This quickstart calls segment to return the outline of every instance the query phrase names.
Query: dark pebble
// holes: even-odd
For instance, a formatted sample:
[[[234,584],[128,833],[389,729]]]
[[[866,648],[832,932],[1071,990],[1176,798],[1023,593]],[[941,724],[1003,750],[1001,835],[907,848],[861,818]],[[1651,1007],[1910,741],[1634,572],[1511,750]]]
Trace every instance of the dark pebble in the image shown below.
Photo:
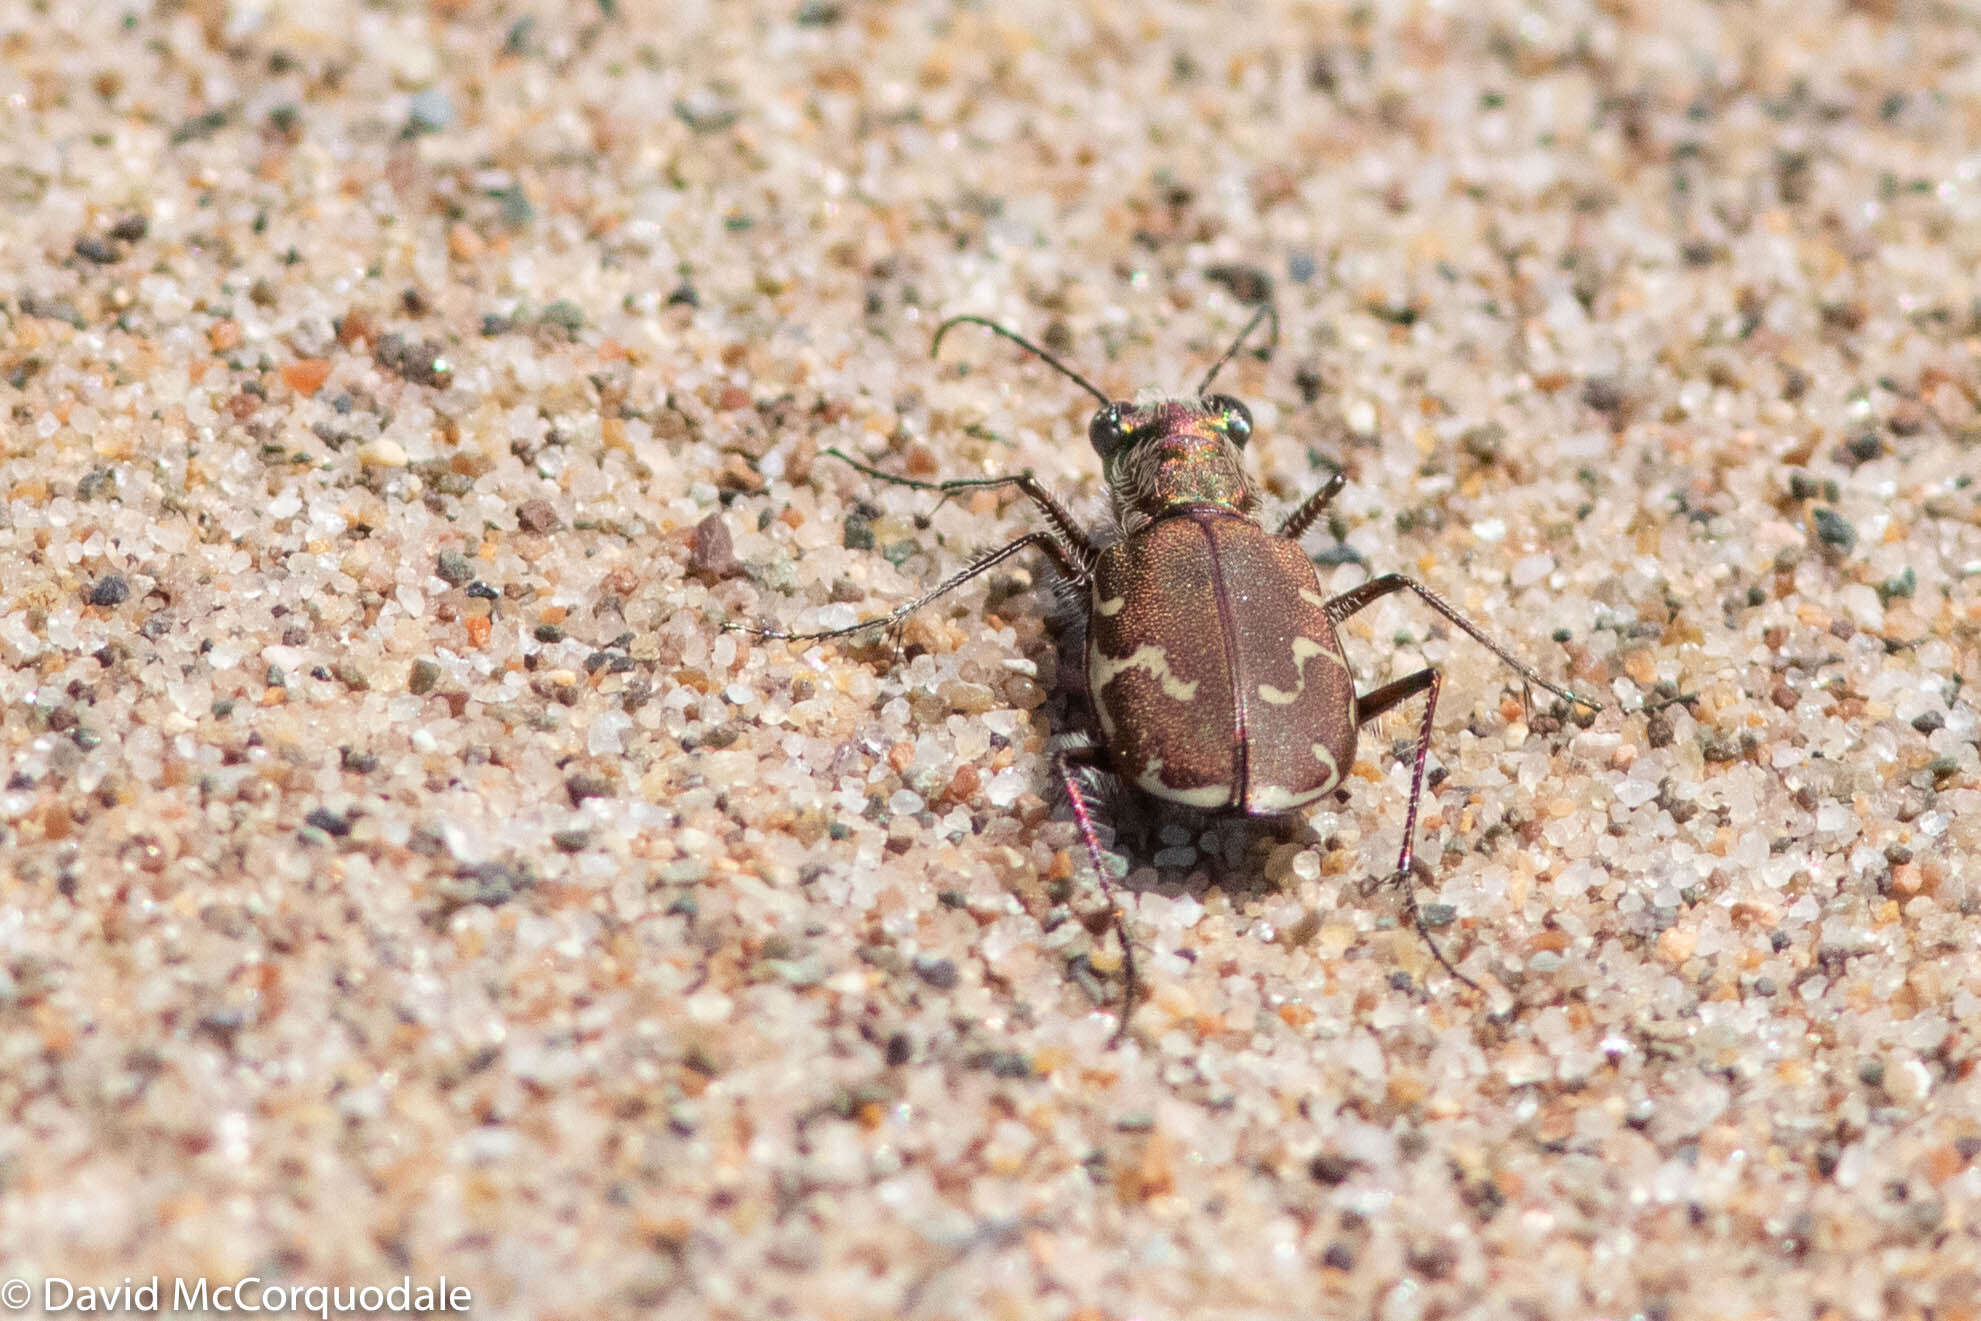
[[[1330,1186],[1338,1186],[1351,1176],[1354,1162],[1337,1153],[1323,1153],[1313,1157],[1309,1164],[1309,1173],[1317,1182]]]
[[[492,907],[509,901],[532,883],[529,874],[513,865],[501,862],[487,862],[466,867],[437,886],[441,896],[454,906],[478,904]]]
[[[959,982],[959,971],[951,959],[919,955],[914,958],[913,966],[916,973],[925,983],[939,990],[953,989]]]
[[[426,660],[420,660],[413,663],[410,670],[408,689],[414,695],[425,695],[435,690],[442,675],[440,668],[436,663]]]
[[[73,302],[62,298],[45,298],[32,294],[22,294],[18,301],[19,310],[25,316],[45,318],[64,322],[79,330],[87,327],[85,321]]]
[[[557,300],[545,307],[540,317],[540,323],[563,331],[573,337],[585,327],[585,314],[580,306],[569,300]]]
[[[1583,402],[1593,410],[1604,413],[1614,413],[1625,404],[1625,395],[1621,382],[1611,376],[1596,376],[1585,381],[1582,396]]]
[[[104,238],[96,236],[85,236],[77,239],[74,245],[74,251],[77,256],[98,265],[110,265],[120,260],[121,255],[116,245]]]
[[[1027,1055],[1017,1051],[1000,1051],[993,1053],[987,1063],[989,1072],[995,1077],[1009,1079],[1028,1079],[1032,1073],[1031,1061]]]
[[[1848,553],[1856,544],[1857,534],[1853,526],[1830,508],[1818,507],[1811,512],[1814,530],[1819,540],[1825,548],[1842,553]]]
[[[107,467],[100,467],[83,477],[77,484],[76,497],[79,501],[89,502],[116,493],[117,479],[115,470]]]
[[[352,829],[350,820],[345,816],[323,807],[318,807],[310,812],[305,819],[305,823],[333,837],[341,838],[349,835]]]
[[[88,600],[90,604],[103,607],[112,607],[123,604],[129,599],[130,589],[127,580],[121,575],[111,574],[97,581],[90,590]]]
[[[1457,911],[1454,905],[1442,903],[1428,903],[1420,906],[1419,915],[1424,926],[1430,929],[1436,929],[1451,925],[1457,919]]]
[[[561,525],[561,521],[554,507],[546,500],[539,497],[524,502],[517,508],[517,517],[520,528],[528,532],[541,535],[556,531]]]
[[[710,582],[733,576],[741,567],[734,553],[732,536],[719,513],[712,513],[695,526],[690,549],[689,568],[696,576]]]
[[[601,778],[589,775],[578,775],[567,778],[565,785],[566,791],[573,808],[581,805],[586,799],[611,796],[611,786]]]
[[[438,554],[435,571],[437,576],[453,586],[463,586],[475,579],[475,568],[467,556],[457,551],[444,551]]]
[[[384,336],[377,343],[373,357],[381,367],[413,383],[442,389],[451,382],[452,367],[445,356],[444,346],[432,339],[415,342],[393,332]]]
[[[1273,284],[1271,275],[1259,267],[1242,264],[1225,264],[1209,267],[1205,272],[1206,278],[1225,287],[1236,300],[1248,304],[1262,304],[1272,296]]]
[[[1874,432],[1865,432],[1849,440],[1843,448],[1845,460],[1850,466],[1855,467],[1874,460],[1882,455],[1884,448],[1881,438]]]

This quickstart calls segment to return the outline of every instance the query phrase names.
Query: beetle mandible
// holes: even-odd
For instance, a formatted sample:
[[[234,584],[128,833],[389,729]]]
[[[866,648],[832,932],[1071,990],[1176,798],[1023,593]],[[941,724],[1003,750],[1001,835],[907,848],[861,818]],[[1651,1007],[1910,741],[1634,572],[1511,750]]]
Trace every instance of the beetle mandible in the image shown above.
[[[1337,631],[1344,620],[1386,595],[1409,591],[1535,686],[1593,710],[1598,704],[1544,678],[1425,585],[1401,574],[1384,574],[1331,598],[1299,542],[1347,481],[1339,469],[1269,532],[1257,518],[1259,495],[1242,462],[1254,425],[1245,404],[1210,387],[1260,324],[1270,318],[1277,342],[1277,314],[1262,306],[1190,395],[1118,402],[1046,350],[991,319],[961,314],[938,325],[930,354],[958,324],[982,326],[1035,356],[1100,401],[1087,434],[1102,463],[1113,521],[1092,535],[1027,470],[1012,476],[928,482],[886,474],[835,449],[825,451],[874,479],[943,495],[1015,487],[1037,507],[1048,525],[980,556],[957,573],[892,611],[842,628],[803,633],[728,625],[767,638],[811,641],[895,628],[916,611],[1026,549],[1044,550],[1064,579],[1085,596],[1085,686],[1099,738],[1063,741],[1052,752],[1054,767],[1103,890],[1123,956],[1125,988],[1116,1039],[1127,1031],[1138,988],[1133,950],[1095,827],[1089,771],[1109,772],[1153,799],[1206,814],[1271,818],[1293,814],[1335,789],[1352,766],[1360,728],[1420,694],[1425,697],[1395,878],[1407,882],[1414,862],[1414,835],[1442,674],[1432,666],[1359,694]],[[1440,964],[1457,979],[1478,989],[1432,942],[1406,884],[1408,910]]]

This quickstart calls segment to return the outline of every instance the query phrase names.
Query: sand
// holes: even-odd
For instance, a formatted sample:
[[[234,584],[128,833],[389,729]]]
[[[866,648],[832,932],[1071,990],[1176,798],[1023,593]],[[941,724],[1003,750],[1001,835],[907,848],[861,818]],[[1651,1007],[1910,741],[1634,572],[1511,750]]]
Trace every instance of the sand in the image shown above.
[[[921,4],[0,2],[0,1303],[54,1310],[66,1288],[224,1288],[301,1315],[311,1286],[464,1286],[479,1317],[1974,1317],[1981,1302],[1981,718],[1981,23],[1955,4]],[[1365,610],[1345,631],[1362,686],[1444,668],[1414,891],[1469,989],[1438,966],[1385,877],[1400,844],[1414,713],[1363,738],[1346,799],[1261,830],[1171,820],[1129,851],[1122,901],[1148,994],[1115,1047],[1123,968],[1045,754],[1065,711],[1044,562],[1015,561],[930,605],[889,646],[764,641],[723,623],[818,630],[890,608],[1040,521],[1009,491],[951,499],[870,480],[824,450],[920,479],[1034,472],[1085,518],[1105,503],[1082,390],[983,331],[928,345],[943,316],[980,313],[1040,339],[1113,396],[1189,389],[1265,296],[1284,323],[1270,362],[1243,355],[1218,379],[1257,419],[1249,458],[1275,518],[1341,467],[1352,480],[1307,543],[1331,592],[1389,570],[1416,575],[1545,674],[1604,702],[1577,719],[1407,596]]]

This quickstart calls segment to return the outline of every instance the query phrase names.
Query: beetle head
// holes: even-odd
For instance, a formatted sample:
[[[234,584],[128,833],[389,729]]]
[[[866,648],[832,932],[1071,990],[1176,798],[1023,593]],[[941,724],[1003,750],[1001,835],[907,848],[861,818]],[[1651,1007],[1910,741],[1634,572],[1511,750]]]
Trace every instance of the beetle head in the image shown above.
[[[1131,402],[1111,401],[1103,391],[1051,353],[994,321],[968,314],[948,318],[935,330],[930,353],[937,353],[944,335],[958,324],[976,324],[1016,344],[1082,388],[1102,404],[1089,425],[1089,438],[1102,461],[1117,518],[1126,530],[1186,508],[1219,508],[1248,515],[1257,503],[1256,491],[1244,469],[1242,454],[1253,427],[1248,409],[1232,396],[1210,392],[1213,381],[1262,323],[1270,324],[1271,340],[1259,356],[1264,357],[1278,340],[1278,315],[1269,302],[1259,308],[1190,395],[1181,397],[1146,396]]]
[[[1089,426],[1089,439],[1103,463],[1117,517],[1129,527],[1187,506],[1213,506],[1248,514],[1257,498],[1243,465],[1243,449],[1252,432],[1252,419],[1245,405],[1228,395],[1215,394],[1196,398],[1162,398],[1110,403],[1096,412]]]

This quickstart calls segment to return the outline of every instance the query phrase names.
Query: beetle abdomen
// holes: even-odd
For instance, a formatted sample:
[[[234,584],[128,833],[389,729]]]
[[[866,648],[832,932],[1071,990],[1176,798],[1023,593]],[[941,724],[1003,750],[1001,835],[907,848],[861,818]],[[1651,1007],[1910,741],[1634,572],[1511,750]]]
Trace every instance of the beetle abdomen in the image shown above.
[[[1090,693],[1117,770],[1153,797],[1208,810],[1270,815],[1295,810],[1333,789],[1352,760],[1356,736],[1353,686],[1314,568],[1295,542],[1270,535],[1250,520],[1227,511],[1195,508],[1151,524],[1104,552],[1095,569],[1087,660]]]

